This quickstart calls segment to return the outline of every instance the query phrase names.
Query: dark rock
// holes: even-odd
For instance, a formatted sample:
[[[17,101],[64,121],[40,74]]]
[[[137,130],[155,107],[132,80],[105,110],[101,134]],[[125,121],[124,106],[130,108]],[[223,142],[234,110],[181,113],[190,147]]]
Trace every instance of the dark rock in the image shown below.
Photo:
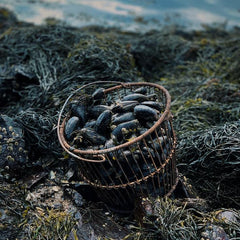
[[[24,167],[28,159],[27,152],[25,149],[25,142],[23,138],[23,132],[20,126],[11,118],[5,115],[0,115],[0,167],[4,168],[4,167],[9,169],[12,170],[16,170]]]
[[[71,198],[77,207],[81,207],[83,204],[84,203],[82,195],[75,190],[70,188],[66,188],[65,191]]]

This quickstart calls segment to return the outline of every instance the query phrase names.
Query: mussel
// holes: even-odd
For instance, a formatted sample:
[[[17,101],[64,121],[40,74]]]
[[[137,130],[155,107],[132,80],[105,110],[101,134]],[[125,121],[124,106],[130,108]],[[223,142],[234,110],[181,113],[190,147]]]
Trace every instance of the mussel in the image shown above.
[[[158,118],[158,112],[154,109],[145,105],[137,105],[134,109],[134,113],[136,117],[139,121],[147,121],[151,120],[149,121],[157,120]]]
[[[79,122],[80,122],[78,117],[74,116],[70,118],[67,122],[65,126],[65,135],[67,140],[70,140],[72,138],[72,134],[74,131],[75,130],[78,128],[79,124]]]
[[[134,132],[136,131],[139,126],[139,121],[135,119],[135,120],[130,121],[119,124],[112,132],[112,134],[115,138],[116,136],[117,141],[120,141],[124,138],[122,137],[126,137],[130,135]]]
[[[125,122],[130,121],[135,119],[134,114],[131,112],[126,112],[128,113],[117,114],[116,116],[116,113],[113,117],[112,124],[119,124]]]
[[[134,94],[125,95],[127,96],[123,97],[122,101],[136,101],[141,102],[149,100],[147,99],[149,98],[145,95],[138,93],[132,93]]]
[[[164,108],[164,107],[162,103],[155,101],[145,101],[140,104],[145,105],[147,106],[155,109],[159,111],[160,113]]]
[[[82,134],[82,142],[86,145],[104,145],[107,139],[103,136],[99,134],[94,130],[89,128],[83,128],[80,131],[81,136]]]
[[[112,108],[112,112],[115,113],[120,113],[133,111],[134,107],[140,103],[137,101],[118,101]]]
[[[71,107],[72,115],[78,117],[79,119],[79,123],[78,123],[80,127],[83,127],[86,121],[86,106],[82,105],[73,104]]]
[[[101,134],[108,135],[110,135],[106,133],[109,133],[110,125],[111,121],[112,113],[110,110],[106,110],[100,114],[96,121],[96,127],[95,127],[97,132]]]
[[[147,94],[147,88],[145,87],[140,87],[136,89],[135,88],[134,93],[139,93],[144,95]]]
[[[99,100],[103,98],[104,97],[104,93],[105,89],[103,88],[99,88],[97,89],[93,92],[92,97],[94,100]]]
[[[101,113],[105,111],[106,110],[111,110],[111,107],[106,105],[96,105],[94,106],[90,106],[88,112],[90,117],[91,117],[95,119],[97,119]]]

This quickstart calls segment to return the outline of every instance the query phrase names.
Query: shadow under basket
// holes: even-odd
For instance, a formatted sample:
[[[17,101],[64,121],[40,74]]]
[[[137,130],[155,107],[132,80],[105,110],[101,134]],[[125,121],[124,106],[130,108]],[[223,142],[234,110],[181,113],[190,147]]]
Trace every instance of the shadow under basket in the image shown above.
[[[175,155],[176,139],[172,124],[172,116],[170,110],[171,97],[165,88],[156,84],[143,82],[133,83],[110,82],[106,81],[104,82],[96,82],[85,85],[71,94],[66,101],[59,115],[57,130],[60,143],[66,152],[75,158],[78,164],[79,172],[85,182],[93,186],[99,197],[110,208],[129,211],[133,210],[136,200],[143,197],[170,196],[176,187],[178,180]],[[134,131],[133,137],[124,138],[110,146],[106,144],[93,145],[77,145],[68,140],[65,133],[66,124],[73,115],[72,108],[73,104],[83,107],[88,111],[96,104],[109,106],[110,111],[118,104],[123,102],[128,96],[142,90],[147,98],[151,98],[151,102],[157,102],[161,107],[158,111],[157,119],[153,121],[148,121],[137,119],[139,124]],[[97,88],[103,88],[103,93],[100,99],[94,99],[94,94]],[[91,114],[86,114],[87,118],[91,118]],[[108,142],[113,135],[109,134]],[[146,101],[138,105],[147,104]]]

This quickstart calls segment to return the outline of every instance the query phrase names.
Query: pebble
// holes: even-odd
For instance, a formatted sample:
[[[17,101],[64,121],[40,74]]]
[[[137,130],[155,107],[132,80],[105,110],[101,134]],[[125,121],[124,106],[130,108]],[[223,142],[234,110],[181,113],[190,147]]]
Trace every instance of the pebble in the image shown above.
[[[229,236],[226,233],[222,227],[216,225],[210,224],[206,226],[205,230],[201,233],[201,238],[202,236],[201,240],[229,240]]]
[[[229,210],[222,210],[224,211],[220,211],[217,215],[216,218],[223,221],[227,223],[234,222],[236,223],[237,221],[236,215],[233,211]]]

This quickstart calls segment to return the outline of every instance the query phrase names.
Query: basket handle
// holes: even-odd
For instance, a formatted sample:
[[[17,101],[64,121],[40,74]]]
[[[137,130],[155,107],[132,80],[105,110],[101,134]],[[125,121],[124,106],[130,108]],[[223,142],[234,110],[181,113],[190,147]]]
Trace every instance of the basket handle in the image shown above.
[[[84,158],[74,153],[67,150],[65,150],[67,153],[76,158],[83,161],[89,162],[100,163],[105,161],[106,159],[104,155],[95,155],[92,157],[97,157],[102,159],[100,160],[90,159]]]

